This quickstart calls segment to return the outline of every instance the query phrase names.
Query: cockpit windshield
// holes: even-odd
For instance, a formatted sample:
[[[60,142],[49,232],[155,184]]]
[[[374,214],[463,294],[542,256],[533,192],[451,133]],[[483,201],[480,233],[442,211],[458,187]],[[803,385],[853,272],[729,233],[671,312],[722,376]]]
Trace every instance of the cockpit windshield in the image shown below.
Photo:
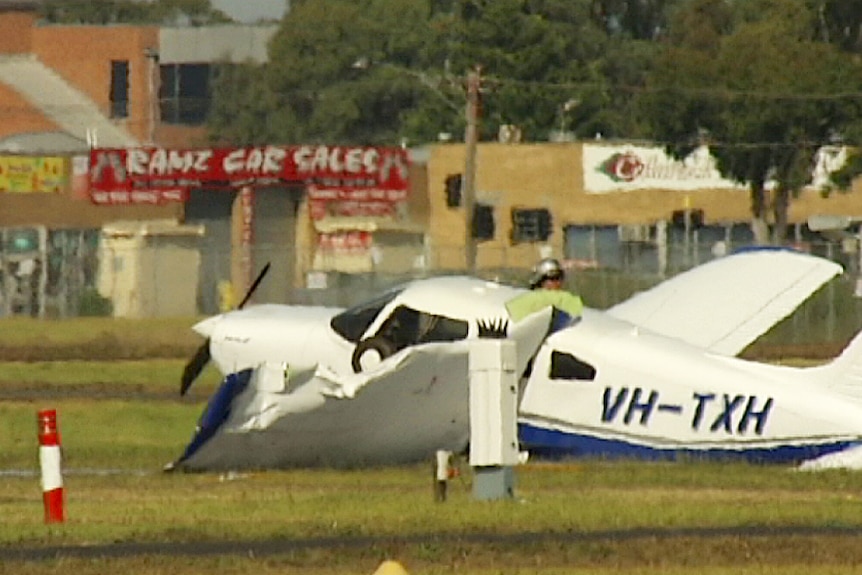
[[[331,328],[348,341],[358,343],[362,336],[384,307],[404,291],[404,287],[400,287],[385,292],[379,296],[348,309],[332,318],[331,323]]]
[[[385,339],[391,343],[396,351],[413,345],[436,342],[449,342],[463,340],[468,336],[468,325],[466,321],[419,311],[400,304],[383,323],[375,336]]]

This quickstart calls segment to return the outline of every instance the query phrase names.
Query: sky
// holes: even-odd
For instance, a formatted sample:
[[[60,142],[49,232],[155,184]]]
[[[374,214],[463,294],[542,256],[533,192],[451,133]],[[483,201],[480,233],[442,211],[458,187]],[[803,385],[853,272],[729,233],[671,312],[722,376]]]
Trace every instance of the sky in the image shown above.
[[[288,0],[210,0],[212,6],[224,12],[229,16],[236,20],[241,22],[252,23],[262,19],[280,19],[286,10]]]

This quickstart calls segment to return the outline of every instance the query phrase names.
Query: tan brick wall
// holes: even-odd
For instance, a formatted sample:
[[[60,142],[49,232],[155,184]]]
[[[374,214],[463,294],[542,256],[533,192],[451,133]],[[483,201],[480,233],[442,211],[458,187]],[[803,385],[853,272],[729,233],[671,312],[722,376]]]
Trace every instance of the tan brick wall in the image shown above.
[[[426,163],[420,164],[414,163],[410,165],[409,176],[409,192],[406,209],[410,225],[424,229],[427,228],[430,209],[428,191],[428,172]]]
[[[478,244],[476,265],[480,268],[493,267],[522,267],[538,258],[541,246],[533,244],[512,245],[509,239],[511,231],[511,211],[513,207],[549,209],[554,217],[554,232],[547,245],[556,255],[561,255],[563,242],[561,226],[575,214],[574,197],[580,175],[580,155],[577,146],[552,144],[480,144],[477,154],[476,202],[493,205],[496,224],[495,239]],[[432,146],[428,169],[430,208],[430,240],[436,261],[430,263],[446,269],[463,269],[465,259],[463,247],[466,240],[466,223],[463,208],[446,207],[445,180],[449,174],[464,173],[464,144],[449,144]]]
[[[0,12],[0,54],[25,54],[31,51],[32,31],[36,16],[33,12],[17,11],[10,11],[6,12]]]
[[[85,200],[74,200],[68,194],[40,193],[22,193],[16,194],[6,193],[0,195],[0,227],[8,227],[34,225],[43,225],[52,229],[87,229],[98,228],[106,223],[121,220],[176,219],[180,217],[182,209],[181,204],[173,204],[162,206],[96,206]]]
[[[789,218],[791,222],[803,222],[811,215],[848,215],[856,217],[862,217],[862,179],[857,178],[854,182],[852,189],[846,192],[833,192],[827,198],[815,191],[807,191],[792,202],[789,212]]]
[[[33,29],[33,53],[44,63],[93,100],[106,116],[110,117],[111,60],[127,60],[129,64],[129,117],[117,122],[123,126],[139,140],[146,141],[149,135],[150,63],[144,52],[148,48],[158,48],[158,29],[154,27],[119,26],[40,26]]]
[[[581,143],[563,143],[511,144],[481,143],[477,153],[476,201],[491,204],[494,208],[496,227],[495,239],[478,245],[477,267],[519,266],[535,261],[542,246],[532,244],[513,246],[509,240],[511,229],[511,208],[548,208],[553,216],[554,233],[547,246],[557,255],[561,255],[564,241],[563,227],[573,224],[649,224],[670,218],[673,211],[687,207],[703,210],[708,223],[731,222],[746,222],[750,220],[750,199],[747,190],[735,191],[707,189],[687,192],[661,189],[593,194],[585,193]],[[463,208],[448,208],[445,202],[444,181],[448,174],[464,173],[464,144],[432,145],[428,165],[428,188],[430,217],[429,236],[436,260],[430,263],[448,269],[463,269],[465,260],[463,248],[467,236]],[[862,216],[862,183],[858,179],[849,194],[836,193],[826,199],[816,192],[804,192],[792,205],[789,215],[791,222],[803,222],[812,214],[844,214]]]

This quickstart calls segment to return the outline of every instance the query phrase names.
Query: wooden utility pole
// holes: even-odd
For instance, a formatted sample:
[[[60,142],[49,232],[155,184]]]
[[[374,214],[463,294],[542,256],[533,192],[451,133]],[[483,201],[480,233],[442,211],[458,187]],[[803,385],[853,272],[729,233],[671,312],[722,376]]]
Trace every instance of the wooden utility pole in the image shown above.
[[[478,65],[467,74],[466,96],[467,94],[466,111],[465,154],[465,163],[461,194],[465,220],[465,262],[468,273],[474,274],[476,270],[476,244],[473,234],[473,224],[475,201],[476,158],[477,152],[479,113],[481,102],[481,69]]]
[[[154,48],[149,47],[144,49],[144,54],[148,61],[148,118],[147,143],[151,146],[156,146],[156,127],[158,122],[159,108],[159,80],[160,76],[159,69],[159,52]]]

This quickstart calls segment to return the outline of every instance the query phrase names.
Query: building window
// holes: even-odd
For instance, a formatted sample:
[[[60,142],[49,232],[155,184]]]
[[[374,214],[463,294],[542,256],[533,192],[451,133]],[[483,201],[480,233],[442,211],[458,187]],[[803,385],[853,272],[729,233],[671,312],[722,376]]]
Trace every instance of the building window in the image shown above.
[[[207,64],[169,64],[160,66],[160,88],[159,92],[160,111],[162,122],[173,124],[200,125],[205,122],[210,108],[211,100],[211,66]]]
[[[493,211],[493,207],[489,205],[480,203],[475,203],[472,219],[472,237],[478,241],[493,240],[495,233],[495,223]]]
[[[618,226],[612,225],[602,225],[598,226],[586,225],[570,225],[565,228],[565,258],[577,260],[586,267],[597,267],[618,269],[623,263],[622,248]]]
[[[110,117],[116,119],[127,118],[129,113],[129,62],[126,60],[113,60],[111,64],[110,102],[111,104]]]
[[[450,174],[445,179],[445,185],[446,205],[450,208],[460,207],[461,203],[462,175],[460,174]]]
[[[549,211],[543,208],[535,209],[513,208],[511,213],[512,215],[512,224],[511,237],[512,243],[521,243],[547,241],[552,233],[552,217]]]

